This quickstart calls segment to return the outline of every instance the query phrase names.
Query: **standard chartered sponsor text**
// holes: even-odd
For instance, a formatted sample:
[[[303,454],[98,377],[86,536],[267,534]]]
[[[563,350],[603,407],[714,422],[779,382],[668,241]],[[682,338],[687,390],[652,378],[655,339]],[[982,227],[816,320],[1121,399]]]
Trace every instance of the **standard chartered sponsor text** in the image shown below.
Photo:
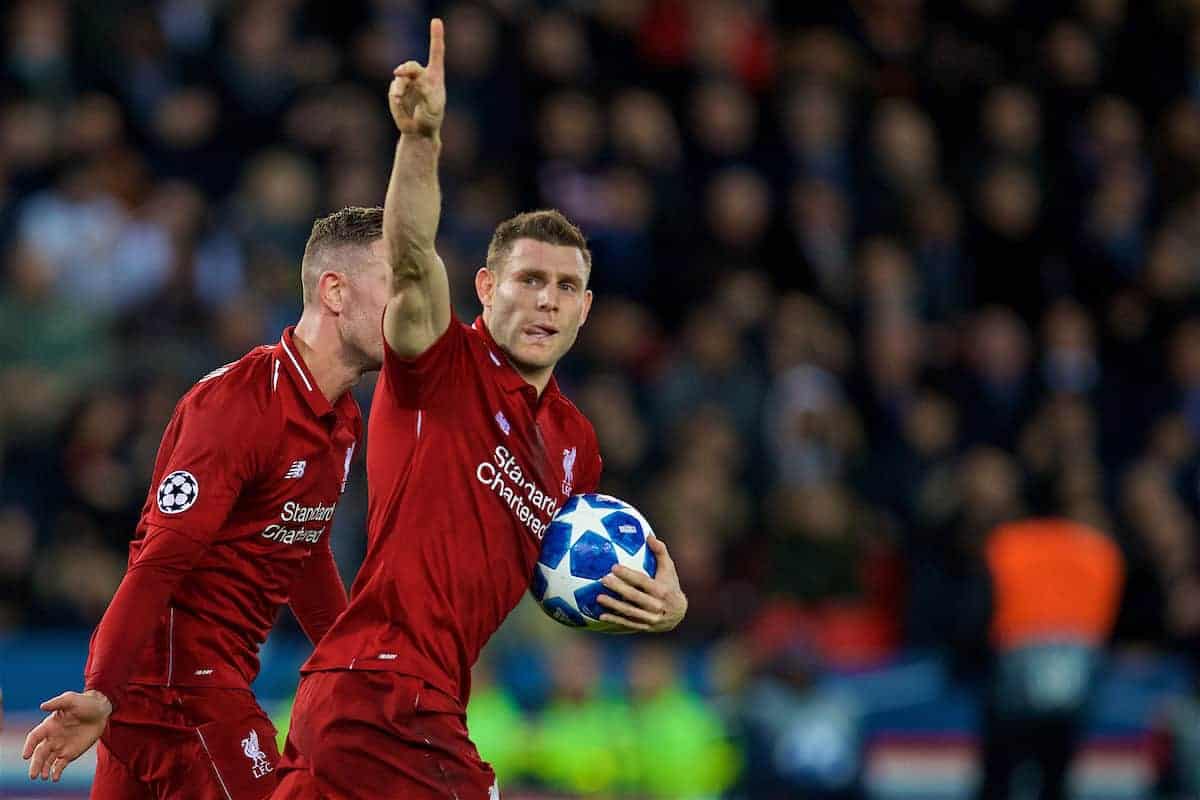
[[[479,482],[488,486],[506,504],[517,519],[523,524],[539,539],[543,538],[547,526],[558,510],[558,500],[543,491],[531,478],[527,477],[515,458],[503,445],[497,445],[493,453],[493,460],[480,462],[476,470],[476,477]],[[538,510],[546,515],[547,521],[538,515]]]
[[[280,513],[280,521],[285,522],[301,523],[308,522],[327,522],[332,519],[337,503],[327,504],[305,505],[289,500],[283,507]],[[260,533],[265,538],[287,544],[300,543],[316,543],[324,533],[325,525],[318,528],[290,527],[278,524],[271,524]]]
[[[283,507],[280,516],[281,521],[288,522],[323,521],[328,521],[332,519],[337,503],[327,504],[319,503],[312,506],[302,505],[294,501],[288,501]]]
[[[316,543],[324,532],[324,528],[311,529],[303,528],[289,528],[274,523],[263,530],[262,537],[285,544],[302,543]]]

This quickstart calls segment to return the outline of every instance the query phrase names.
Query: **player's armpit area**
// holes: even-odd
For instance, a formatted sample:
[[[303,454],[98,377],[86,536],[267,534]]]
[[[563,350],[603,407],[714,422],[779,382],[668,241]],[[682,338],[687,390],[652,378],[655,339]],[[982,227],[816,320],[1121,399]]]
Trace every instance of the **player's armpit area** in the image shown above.
[[[416,357],[405,357],[387,345],[383,369],[387,383],[392,395],[401,407],[416,409],[430,409],[446,405],[453,401],[458,386],[455,377],[459,375],[468,356],[465,327],[453,318],[436,340]]]
[[[453,320],[450,309],[448,281],[443,263],[434,252],[430,257],[437,263],[427,269],[428,274],[418,281],[413,281],[399,288],[386,307],[384,317],[384,333],[387,344],[399,357],[407,359],[416,358],[430,348],[445,332]]]

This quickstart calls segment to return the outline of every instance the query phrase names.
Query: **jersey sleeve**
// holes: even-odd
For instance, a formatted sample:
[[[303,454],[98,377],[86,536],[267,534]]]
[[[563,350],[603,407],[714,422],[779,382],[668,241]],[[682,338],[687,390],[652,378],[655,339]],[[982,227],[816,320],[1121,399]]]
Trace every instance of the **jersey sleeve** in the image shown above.
[[[126,573],[94,633],[85,672],[85,688],[101,691],[116,709],[120,704],[128,681],[141,653],[155,629],[156,620],[164,613],[177,586],[207,550],[208,546],[192,538],[167,529],[153,528],[147,533],[144,545]]]
[[[456,319],[452,319],[445,332],[425,351],[413,359],[400,358],[385,342],[384,351],[383,377],[389,388],[391,395],[401,407],[412,409],[429,408],[447,403],[457,383],[455,379],[469,363],[466,327]]]
[[[278,415],[256,406],[252,398],[238,396],[235,391],[209,392],[201,399],[181,404],[163,437],[155,469],[156,478],[143,512],[142,525],[166,528],[202,543],[209,543],[216,539],[244,486],[252,481],[266,464],[280,438]]]
[[[297,577],[291,591],[289,604],[295,617],[314,646],[321,640],[348,603],[347,594],[330,548],[327,544],[314,550],[307,560],[304,569]]]

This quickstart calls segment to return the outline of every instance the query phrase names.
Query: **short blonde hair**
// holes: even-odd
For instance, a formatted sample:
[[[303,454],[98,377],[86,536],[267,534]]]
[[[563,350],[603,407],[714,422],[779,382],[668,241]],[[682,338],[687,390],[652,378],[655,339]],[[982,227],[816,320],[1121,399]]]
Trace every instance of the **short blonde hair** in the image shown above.
[[[306,245],[302,262],[302,280],[303,300],[306,305],[316,289],[316,284],[323,269],[321,254],[328,250],[349,245],[369,245],[383,236],[383,207],[368,208],[351,206],[317,219],[314,223]],[[346,262],[346,266],[352,266],[354,262]]]

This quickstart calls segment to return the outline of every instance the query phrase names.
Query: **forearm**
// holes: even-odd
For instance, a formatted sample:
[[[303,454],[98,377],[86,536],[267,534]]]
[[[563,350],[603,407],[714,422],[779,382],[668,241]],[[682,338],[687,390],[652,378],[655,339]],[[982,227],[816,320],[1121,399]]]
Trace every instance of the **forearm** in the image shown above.
[[[396,291],[421,280],[427,270],[441,267],[435,251],[435,242],[440,216],[441,195],[437,172],[441,146],[440,135],[436,132],[430,135],[403,134],[398,141],[384,206],[384,236],[389,253]]]
[[[289,603],[295,617],[314,646],[320,641],[346,606],[348,601],[345,589],[332,554],[327,546],[312,553],[293,587]]]
[[[95,632],[85,674],[85,689],[100,691],[116,708],[120,703],[123,692],[161,616],[167,609],[175,589],[207,548],[203,545],[172,531],[160,530],[153,537],[124,577]]]

